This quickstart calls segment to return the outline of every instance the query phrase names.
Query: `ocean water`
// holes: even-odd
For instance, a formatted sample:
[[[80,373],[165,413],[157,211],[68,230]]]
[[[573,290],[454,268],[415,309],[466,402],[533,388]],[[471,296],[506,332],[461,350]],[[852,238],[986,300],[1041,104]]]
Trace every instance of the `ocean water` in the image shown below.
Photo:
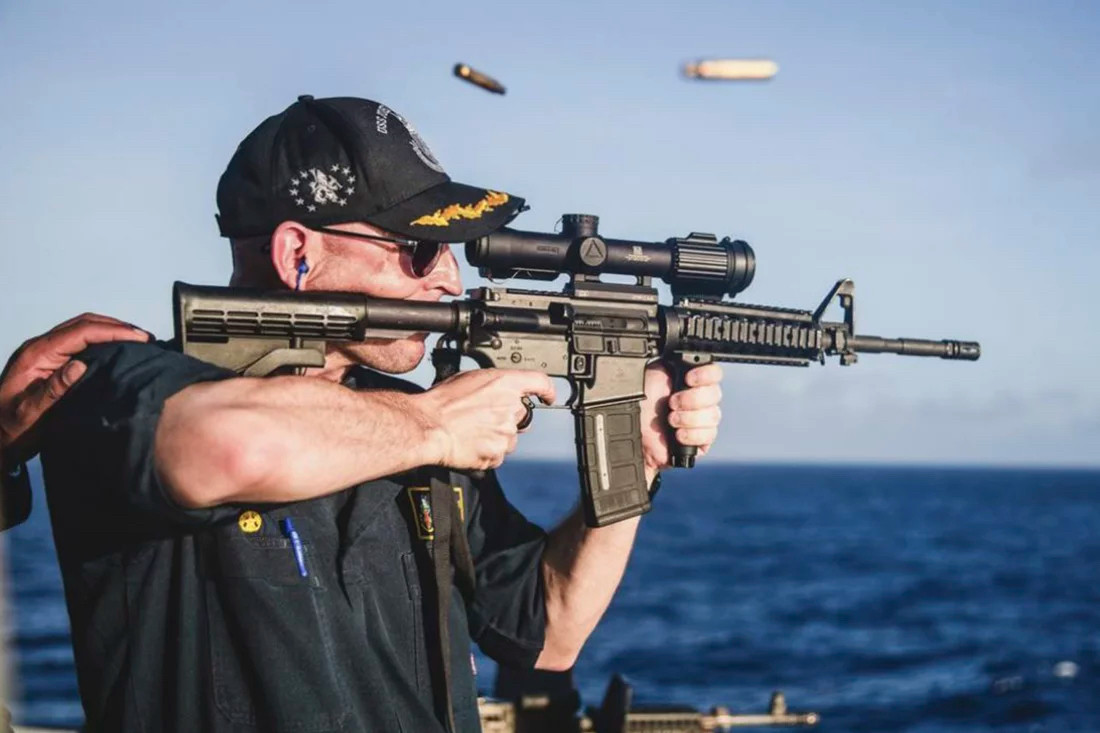
[[[706,709],[719,703],[747,713],[764,710],[772,690],[783,689],[791,710],[820,712],[820,731],[1046,731],[1062,733],[1100,731],[1100,471],[841,466],[723,465],[668,472],[652,513],[644,520],[629,569],[612,606],[577,663],[576,680],[586,704],[598,704],[611,673],[626,674],[642,703],[678,703]],[[81,719],[68,642],[67,620],[43,500],[39,494],[30,523],[8,533],[5,553],[14,601],[6,633],[23,685],[12,705],[17,722],[76,726]],[[511,501],[546,527],[575,502],[575,469],[569,463],[518,463],[505,467],[501,477]],[[492,664],[480,658],[481,687],[492,688]]]

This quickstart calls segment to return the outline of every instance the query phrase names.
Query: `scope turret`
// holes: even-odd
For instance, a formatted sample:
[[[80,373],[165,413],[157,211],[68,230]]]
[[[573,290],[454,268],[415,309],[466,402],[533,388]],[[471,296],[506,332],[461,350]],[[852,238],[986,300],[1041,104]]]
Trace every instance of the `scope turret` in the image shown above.
[[[495,279],[519,278],[551,281],[562,274],[585,275],[617,274],[659,278],[670,285],[675,296],[732,297],[751,285],[755,270],[755,254],[745,241],[726,238],[719,241],[715,235],[694,232],[683,238],[671,238],[663,242],[645,242],[603,238],[598,233],[598,216],[566,213],[562,218],[562,231],[558,233],[539,233],[503,228],[487,236],[466,243],[466,256],[469,263],[477,267],[482,276]]]

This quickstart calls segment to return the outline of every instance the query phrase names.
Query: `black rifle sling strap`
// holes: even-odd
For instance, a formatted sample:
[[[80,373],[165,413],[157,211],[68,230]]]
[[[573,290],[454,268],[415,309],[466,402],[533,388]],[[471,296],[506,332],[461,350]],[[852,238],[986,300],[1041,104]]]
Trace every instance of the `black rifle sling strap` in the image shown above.
[[[437,699],[444,709],[448,731],[454,733],[455,728],[451,678],[451,643],[449,631],[449,617],[452,583],[456,582],[468,601],[471,597],[474,581],[473,566],[462,517],[455,510],[454,490],[450,483],[444,480],[441,474],[446,475],[444,471],[436,471],[431,474],[430,489],[434,530],[432,554],[436,594],[440,673],[437,678],[443,687],[437,694]],[[455,578],[452,582],[451,564],[452,551],[455,563]]]
[[[451,576],[451,554],[453,550],[455,573],[454,580],[468,603],[472,601],[475,582],[474,568],[462,516],[454,510],[454,495],[449,473],[443,468],[430,473],[430,497],[435,528],[432,553],[436,593],[440,673],[437,677],[444,689],[436,697],[444,707],[448,731],[455,732],[451,679],[451,650],[449,630],[449,613],[452,583]],[[457,373],[461,357],[457,350],[437,347],[432,351],[432,362],[436,369],[434,385]]]

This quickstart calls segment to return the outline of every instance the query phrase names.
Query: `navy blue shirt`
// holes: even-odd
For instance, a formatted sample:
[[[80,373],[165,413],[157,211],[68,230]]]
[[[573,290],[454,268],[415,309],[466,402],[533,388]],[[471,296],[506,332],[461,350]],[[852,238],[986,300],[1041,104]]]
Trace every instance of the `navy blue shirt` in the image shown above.
[[[434,585],[429,550],[432,532],[428,483],[417,472],[364,483],[318,499],[293,503],[232,505],[190,511],[175,504],[154,471],[154,433],[163,404],[173,393],[199,382],[232,378],[236,375],[155,344],[94,345],[79,357],[89,365],[88,373],[57,407],[47,426],[42,453],[47,495],[71,622],[79,688],[90,731],[402,731],[416,733],[445,730],[436,709]],[[499,663],[532,667],[544,643],[545,611],[540,561],[547,537],[507,502],[493,476],[477,481],[453,471],[451,475],[476,570],[476,588],[468,603],[454,587],[450,615],[452,686],[458,731],[479,731],[475,682],[469,659],[471,639]],[[409,383],[357,368],[348,386],[413,390]],[[281,520],[290,517],[301,538],[306,574],[304,578]]]

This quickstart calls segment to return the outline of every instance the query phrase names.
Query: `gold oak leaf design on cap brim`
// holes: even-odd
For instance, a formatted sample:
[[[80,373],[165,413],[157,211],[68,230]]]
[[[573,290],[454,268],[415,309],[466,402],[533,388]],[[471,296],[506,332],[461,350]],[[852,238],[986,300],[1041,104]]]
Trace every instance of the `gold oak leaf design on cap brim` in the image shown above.
[[[412,225],[449,227],[451,221],[458,219],[477,219],[492,211],[497,207],[508,202],[509,198],[508,194],[494,191],[488,191],[486,196],[476,203],[470,204],[453,204],[426,215],[420,217],[410,223]]]

